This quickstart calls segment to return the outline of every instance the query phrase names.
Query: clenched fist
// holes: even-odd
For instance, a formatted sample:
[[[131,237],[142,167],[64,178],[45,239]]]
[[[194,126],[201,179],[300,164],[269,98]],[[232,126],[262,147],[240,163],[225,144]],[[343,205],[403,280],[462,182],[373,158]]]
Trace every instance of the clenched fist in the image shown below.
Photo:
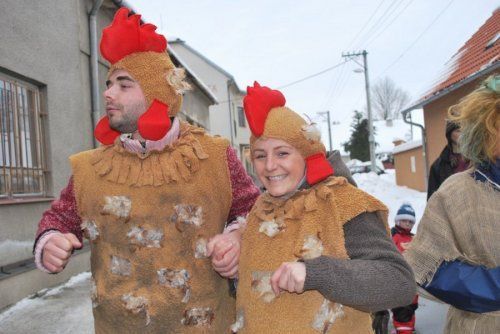
[[[60,234],[62,233],[57,233],[52,235],[44,246],[42,256],[42,262],[44,267],[48,270],[53,273],[57,273],[62,271],[68,262],[74,248],[81,248],[82,244],[74,234],[70,233]]]
[[[285,262],[274,272],[271,278],[271,285],[273,290],[276,295],[283,291],[287,291],[291,293],[296,293],[301,294],[304,290],[304,286],[306,275],[306,268],[304,263],[300,262]]]

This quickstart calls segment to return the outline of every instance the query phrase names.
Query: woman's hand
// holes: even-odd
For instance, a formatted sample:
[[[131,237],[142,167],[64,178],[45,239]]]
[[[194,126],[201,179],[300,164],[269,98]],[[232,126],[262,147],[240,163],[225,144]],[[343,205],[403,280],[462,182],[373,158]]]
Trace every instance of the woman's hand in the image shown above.
[[[306,268],[304,263],[300,262],[285,262],[274,272],[271,278],[271,285],[275,294],[278,295],[282,291],[287,291],[291,293],[302,293],[304,290],[304,284],[306,276]]]
[[[233,278],[237,277],[240,252],[241,234],[239,230],[235,230],[228,233],[219,234],[210,239],[207,245],[207,255],[212,258],[212,265],[215,271],[216,271],[222,276],[228,278]]]

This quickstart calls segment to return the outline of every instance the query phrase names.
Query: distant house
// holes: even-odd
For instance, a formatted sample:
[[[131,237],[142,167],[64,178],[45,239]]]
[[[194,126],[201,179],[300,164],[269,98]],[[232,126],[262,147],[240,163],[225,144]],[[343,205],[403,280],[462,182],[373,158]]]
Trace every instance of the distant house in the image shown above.
[[[406,186],[413,189],[424,192],[426,190],[425,173],[425,165],[423,157],[422,142],[421,140],[416,140],[405,143],[404,141],[396,141],[395,146],[393,150],[393,154],[396,178],[396,184],[402,186]]]
[[[216,103],[209,107],[208,123],[206,128],[210,134],[222,136],[228,138],[246,167],[247,171],[251,171],[251,165],[249,157],[249,144],[250,132],[245,117],[243,107],[243,98],[246,93],[239,88],[233,76],[202,54],[180,39],[169,40],[169,51],[179,62],[182,66],[199,78],[216,99]],[[192,121],[198,122],[197,118]]]
[[[411,140],[411,128],[409,124],[404,123],[404,121],[400,119],[393,120],[389,119],[387,120],[378,120],[373,122],[375,130],[375,143],[376,141],[375,153],[376,159],[381,161],[385,169],[394,169],[394,158],[393,156],[394,140],[403,137],[403,141]]]
[[[426,158],[427,171],[433,161],[437,158],[446,144],[445,131],[445,123],[449,107],[457,104],[459,100],[474,90],[487,77],[500,71],[500,8],[494,11],[491,16],[455,54],[448,63],[443,75],[437,81],[430,91],[428,92],[410,107],[403,111],[404,116],[412,110],[423,107],[424,113],[425,137],[423,148]],[[427,184],[426,173],[419,177],[425,178],[421,181]]]
[[[0,309],[41,289],[56,285],[75,274],[89,269],[89,257],[88,246],[75,254],[63,273],[56,275],[49,275],[34,269],[32,247],[38,222],[52,200],[58,197],[62,188],[66,186],[71,173],[68,157],[75,153],[93,148],[93,124],[104,112],[103,98],[93,100],[92,96],[90,14],[96,3],[102,3],[95,13],[97,49],[102,29],[110,24],[117,9],[126,3],[120,0],[80,0],[76,1],[31,1],[28,7],[23,1],[2,1],[0,15],[0,108]],[[185,94],[181,117],[206,128],[210,128],[209,106],[226,99],[214,95],[196,74],[187,70],[187,77],[194,89]],[[103,58],[98,57],[97,62],[98,75],[96,88],[100,97],[104,89],[109,66]],[[182,66],[181,60],[172,55],[173,62]],[[97,101],[95,109],[91,106]]]

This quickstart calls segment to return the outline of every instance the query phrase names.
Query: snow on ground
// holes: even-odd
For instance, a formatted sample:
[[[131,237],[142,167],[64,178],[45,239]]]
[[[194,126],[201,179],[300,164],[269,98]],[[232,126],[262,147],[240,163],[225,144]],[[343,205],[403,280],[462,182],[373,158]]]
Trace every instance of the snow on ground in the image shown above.
[[[0,333],[15,333],[32,334],[46,333],[61,334],[65,333],[78,334],[88,334],[94,332],[93,326],[92,307],[90,297],[90,272],[85,272],[74,276],[64,284],[54,288],[41,290],[36,294],[20,301],[0,314]]]
[[[417,191],[409,188],[395,185],[395,174],[393,169],[387,169],[385,174],[378,175],[374,173],[362,173],[354,174],[353,177],[359,188],[372,195],[383,202],[389,209],[389,225],[394,227],[394,217],[400,206],[404,203],[410,203],[416,211],[416,223],[413,229],[413,233],[417,230],[417,226],[424,211],[426,203],[426,193]]]
[[[7,240],[0,241],[0,266],[8,265],[15,262],[21,261],[32,256],[33,240],[24,241],[5,239]]]
[[[83,334],[93,333],[93,326],[92,309],[90,297],[90,273],[86,272],[75,276],[66,283],[56,288],[43,290],[32,296],[24,299],[0,313],[0,333],[23,333],[27,334],[50,333],[60,333]],[[417,222],[422,215],[425,207],[426,194],[404,187],[395,186],[395,176],[392,170],[387,170],[386,174],[378,175],[374,173],[357,174],[353,176],[360,188],[378,198],[389,207],[389,216],[390,224],[394,226],[394,216],[400,205],[404,202],[410,202],[416,210]],[[416,315],[417,330],[418,334],[433,334],[442,333],[445,321],[447,306],[425,299],[421,297]]]

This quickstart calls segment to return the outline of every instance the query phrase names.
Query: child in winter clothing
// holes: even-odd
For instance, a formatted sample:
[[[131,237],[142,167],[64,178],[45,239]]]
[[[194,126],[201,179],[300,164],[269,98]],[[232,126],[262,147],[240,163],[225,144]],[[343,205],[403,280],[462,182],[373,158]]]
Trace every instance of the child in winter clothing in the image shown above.
[[[395,225],[391,230],[392,239],[400,253],[403,253],[408,247],[414,235],[411,231],[415,223],[415,212],[413,208],[410,204],[406,203],[399,208],[395,217]],[[415,327],[415,311],[418,307],[418,296],[417,294],[410,305],[394,308],[391,310],[393,313],[393,324],[397,334],[410,334],[414,333]],[[373,327],[376,334],[387,334],[389,316],[389,312],[386,310],[379,311],[374,314]]]
[[[394,242],[401,253],[403,253],[408,247],[414,235],[411,231],[415,223],[415,212],[413,208],[410,204],[404,203],[399,209],[395,217],[395,225],[391,230],[391,234]],[[418,295],[415,295],[414,301],[409,305],[392,309],[393,315],[393,323],[396,330],[397,334],[410,334],[414,333],[415,327],[415,311],[418,307]]]
[[[415,223],[415,212],[410,204],[403,204],[398,210],[395,219],[395,226],[391,229],[391,233],[393,240],[397,247],[400,252],[402,253],[406,250],[414,235],[411,231]]]

